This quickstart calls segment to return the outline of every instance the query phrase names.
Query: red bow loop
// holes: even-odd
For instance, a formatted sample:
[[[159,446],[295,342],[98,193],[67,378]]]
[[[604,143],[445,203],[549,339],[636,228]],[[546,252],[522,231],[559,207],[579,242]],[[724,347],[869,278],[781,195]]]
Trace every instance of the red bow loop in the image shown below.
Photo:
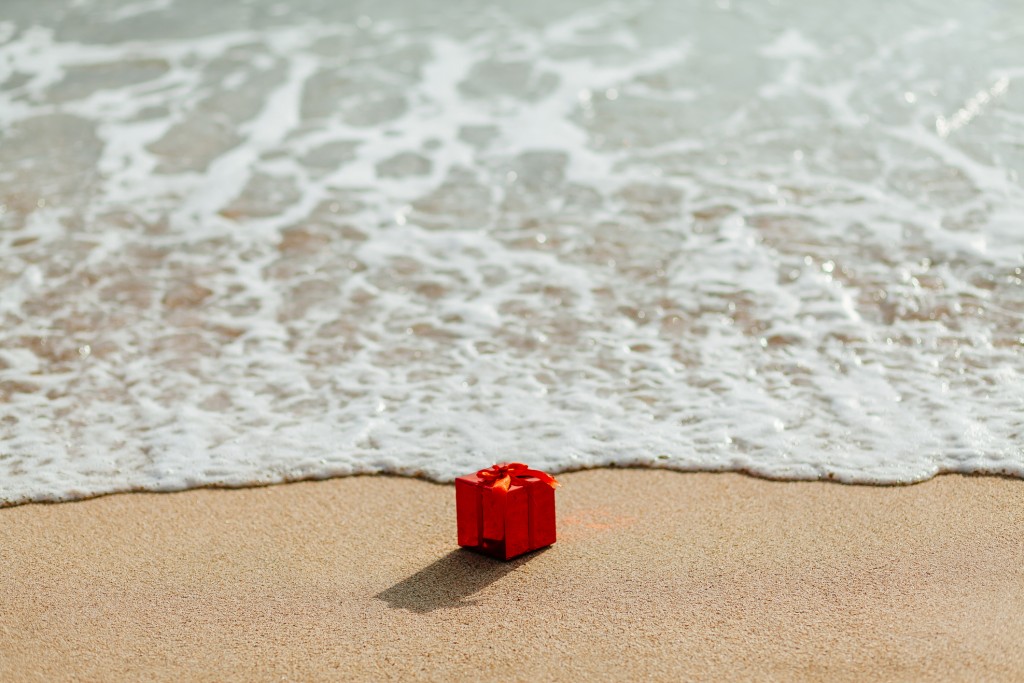
[[[532,477],[539,479],[553,488],[560,486],[557,480],[548,473],[538,470],[531,469],[523,463],[515,462],[511,463],[499,463],[487,468],[478,471],[477,476],[484,481],[484,485],[507,493],[514,479]]]

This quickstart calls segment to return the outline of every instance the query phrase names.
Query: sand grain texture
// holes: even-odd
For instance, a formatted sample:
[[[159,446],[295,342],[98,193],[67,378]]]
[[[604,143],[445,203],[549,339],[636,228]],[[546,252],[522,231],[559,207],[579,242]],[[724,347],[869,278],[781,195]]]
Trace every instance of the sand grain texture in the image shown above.
[[[663,680],[1023,680],[1024,664],[1024,481],[950,476],[903,488],[856,487],[804,482],[771,482],[733,474],[683,474],[664,471],[602,470],[563,475],[559,498],[560,543],[507,564],[454,549],[454,496],[452,487],[392,477],[360,477],[245,490],[197,490],[172,494],[124,494],[70,504],[21,506],[0,511],[0,680],[281,680],[396,679],[559,680],[643,678]]]

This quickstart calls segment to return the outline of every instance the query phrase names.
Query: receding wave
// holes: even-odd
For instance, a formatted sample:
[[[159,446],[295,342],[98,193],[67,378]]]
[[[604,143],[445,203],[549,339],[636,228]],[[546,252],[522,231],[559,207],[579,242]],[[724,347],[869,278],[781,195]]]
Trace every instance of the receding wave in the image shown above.
[[[944,471],[1024,474],[1024,48],[1024,17],[1013,2],[867,3],[593,2],[460,3],[376,2],[356,14],[349,3],[145,0],[106,11],[87,3],[15,2],[0,15],[0,502],[64,499],[120,490],[246,484],[367,472],[396,472],[444,480],[495,461],[518,458],[551,470],[615,464],[751,472],[771,477],[885,483],[918,481]]]

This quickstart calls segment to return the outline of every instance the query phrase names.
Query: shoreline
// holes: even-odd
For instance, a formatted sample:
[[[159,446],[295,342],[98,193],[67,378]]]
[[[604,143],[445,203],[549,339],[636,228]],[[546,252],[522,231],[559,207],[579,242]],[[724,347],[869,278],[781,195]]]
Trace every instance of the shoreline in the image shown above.
[[[220,491],[233,491],[268,488],[308,483],[318,483],[340,479],[385,478],[416,481],[443,487],[454,487],[454,481],[437,481],[421,475],[390,472],[359,473],[308,477],[276,481],[247,483],[237,485],[214,483],[179,488],[155,489],[141,487],[122,489],[88,495],[60,498],[29,499],[10,502],[0,499],[0,511],[26,506],[45,505],[60,505],[84,502],[111,496],[130,495],[158,495],[177,494],[203,490]],[[842,487],[889,488],[902,488],[918,486],[946,476],[954,476],[968,478],[993,478],[1024,482],[1024,477],[1000,471],[940,471],[925,479],[902,482],[875,482],[847,481],[831,476],[804,479],[787,477],[775,477],[747,470],[680,469],[647,464],[629,465],[610,464],[551,472],[556,477],[594,471],[650,471],[667,472],[685,475],[734,475],[763,481],[780,483],[829,484]]]
[[[1017,646],[1024,619],[1024,482],[1010,477],[945,474],[914,485],[823,485],[813,481],[783,482],[734,473],[687,473],[658,469],[617,467],[561,474],[558,494],[559,542],[506,564],[456,548],[453,486],[394,475],[366,475],[246,488],[204,488],[168,493],[118,493],[65,503],[30,503],[0,509],[0,678],[16,682],[64,678],[131,680],[139,678],[213,680],[447,678],[566,680],[588,676],[705,679],[867,680],[1012,678],[1024,676],[1024,655]]]

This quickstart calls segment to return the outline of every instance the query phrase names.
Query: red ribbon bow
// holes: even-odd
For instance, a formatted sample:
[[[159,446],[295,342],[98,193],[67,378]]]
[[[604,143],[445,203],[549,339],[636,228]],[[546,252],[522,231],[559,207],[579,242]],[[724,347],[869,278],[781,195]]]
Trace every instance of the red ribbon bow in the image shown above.
[[[500,463],[478,471],[477,476],[484,481],[484,485],[507,493],[514,479],[530,477],[534,477],[546,483],[554,489],[560,485],[553,476],[542,471],[528,468],[524,463]]]

